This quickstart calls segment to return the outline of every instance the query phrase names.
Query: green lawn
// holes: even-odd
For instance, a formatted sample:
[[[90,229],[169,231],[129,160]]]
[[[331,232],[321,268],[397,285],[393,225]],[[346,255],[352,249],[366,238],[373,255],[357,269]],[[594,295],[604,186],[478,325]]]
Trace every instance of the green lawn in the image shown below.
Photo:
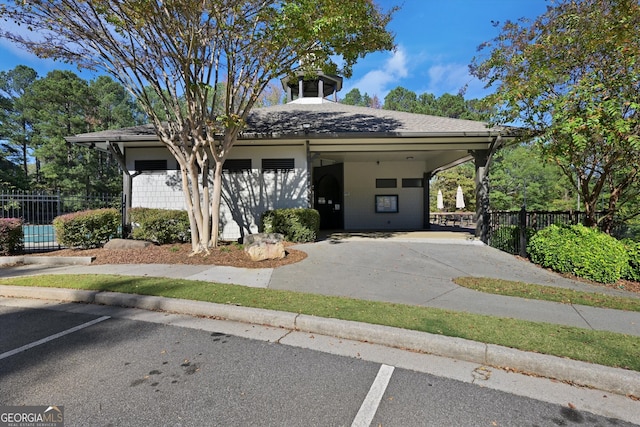
[[[41,275],[43,276],[14,278],[0,280],[0,284],[9,285],[51,287],[120,292],[144,295],[153,295],[283,311],[390,326],[461,338],[590,362],[603,365],[640,371],[640,337],[557,325],[414,306],[319,295],[177,279],[100,275]]]
[[[454,279],[454,283],[467,288],[487,293],[531,299],[550,301],[555,302],[629,311],[640,311],[640,298],[632,298],[613,296],[602,293],[583,292],[570,289],[548,286],[539,285],[496,279],[472,277],[462,277]]]

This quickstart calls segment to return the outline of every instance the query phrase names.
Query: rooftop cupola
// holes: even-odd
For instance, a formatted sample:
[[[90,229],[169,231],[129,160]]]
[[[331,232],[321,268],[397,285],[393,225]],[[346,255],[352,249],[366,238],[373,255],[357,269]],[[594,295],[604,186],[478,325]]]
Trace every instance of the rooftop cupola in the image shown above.
[[[319,70],[314,77],[305,79],[304,72],[297,72],[294,77],[287,76],[281,80],[283,87],[287,93],[287,102],[321,102],[325,98],[332,96],[334,102],[337,102],[337,93],[342,87],[342,77],[325,74]]]

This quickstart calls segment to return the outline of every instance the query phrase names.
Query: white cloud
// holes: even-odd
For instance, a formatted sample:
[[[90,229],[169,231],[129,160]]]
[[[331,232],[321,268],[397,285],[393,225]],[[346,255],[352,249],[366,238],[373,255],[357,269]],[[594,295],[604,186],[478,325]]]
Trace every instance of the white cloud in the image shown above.
[[[467,99],[480,98],[484,97],[487,93],[483,83],[469,73],[468,65],[462,64],[451,63],[449,64],[440,64],[430,67],[428,71],[429,83],[425,91],[440,96],[445,93],[455,94],[459,93],[461,89],[467,89],[463,96]]]
[[[345,93],[354,88],[358,88],[361,94],[367,94],[371,96],[377,95],[382,100],[390,90],[400,80],[408,76],[407,57],[406,52],[399,46],[382,65],[380,68],[367,72],[364,76],[357,80],[352,82]]]
[[[428,72],[429,78],[429,92],[439,95],[443,93],[457,93],[462,88],[469,83],[471,77],[469,74],[467,65],[453,64],[441,64],[430,67]]]

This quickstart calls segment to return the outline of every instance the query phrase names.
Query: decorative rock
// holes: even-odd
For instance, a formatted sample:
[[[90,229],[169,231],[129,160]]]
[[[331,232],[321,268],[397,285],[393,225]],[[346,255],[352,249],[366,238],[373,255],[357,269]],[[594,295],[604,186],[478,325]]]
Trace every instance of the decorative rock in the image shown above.
[[[123,239],[112,239],[107,242],[103,247],[105,249],[113,249],[117,250],[126,249],[141,249],[154,244],[151,242],[141,240]]]
[[[258,241],[250,244],[243,249],[248,255],[252,261],[261,261],[271,259],[281,259],[285,257],[285,252],[283,242],[276,242]]]
[[[243,237],[243,245],[250,245],[254,243],[264,242],[280,242],[284,241],[284,235],[277,233],[258,233],[254,234],[250,234]]]

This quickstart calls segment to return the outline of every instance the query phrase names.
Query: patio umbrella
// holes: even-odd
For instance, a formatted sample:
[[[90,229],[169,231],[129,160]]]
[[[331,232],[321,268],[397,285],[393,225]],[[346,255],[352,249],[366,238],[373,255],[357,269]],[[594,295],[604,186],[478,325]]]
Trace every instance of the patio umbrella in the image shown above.
[[[441,190],[438,190],[437,197],[437,208],[438,210],[442,210],[444,209],[443,196]]]
[[[462,190],[461,186],[458,186],[456,196],[456,207],[457,209],[461,209],[465,208],[465,204]]]

